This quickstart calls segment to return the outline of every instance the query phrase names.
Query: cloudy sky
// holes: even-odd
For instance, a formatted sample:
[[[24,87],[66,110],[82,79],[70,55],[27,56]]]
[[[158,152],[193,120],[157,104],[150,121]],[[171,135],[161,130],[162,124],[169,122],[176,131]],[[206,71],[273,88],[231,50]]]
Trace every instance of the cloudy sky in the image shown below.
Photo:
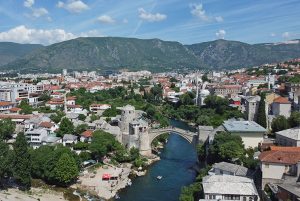
[[[271,42],[285,41],[291,39],[300,38],[300,0],[0,0],[0,41],[10,41],[22,43],[41,43],[46,45],[78,37],[97,36],[112,36],[146,38],[159,38],[165,40],[178,41],[185,44],[189,44],[219,39],[237,40],[250,43]]]

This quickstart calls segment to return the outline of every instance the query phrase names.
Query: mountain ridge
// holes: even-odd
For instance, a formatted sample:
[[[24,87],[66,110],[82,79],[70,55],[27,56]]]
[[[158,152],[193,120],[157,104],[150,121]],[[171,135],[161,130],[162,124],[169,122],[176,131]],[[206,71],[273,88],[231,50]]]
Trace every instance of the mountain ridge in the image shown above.
[[[250,44],[237,41],[231,41],[222,39],[188,45],[184,45],[176,41],[166,41],[158,39],[145,39],[114,37],[81,37],[42,47],[41,47],[0,67],[1,70],[12,69],[21,72],[59,72],[64,68],[72,70],[117,70],[122,68],[126,68],[130,70],[149,70],[155,72],[169,71],[179,69],[223,69],[244,67],[248,67],[267,63],[271,63],[300,57],[300,44],[297,38],[294,42],[286,43],[268,43]]]

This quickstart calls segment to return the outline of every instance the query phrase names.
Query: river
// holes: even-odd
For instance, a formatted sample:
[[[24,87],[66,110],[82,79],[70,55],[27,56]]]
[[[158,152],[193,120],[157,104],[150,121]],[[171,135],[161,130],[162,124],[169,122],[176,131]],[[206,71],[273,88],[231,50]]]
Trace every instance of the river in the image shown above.
[[[196,172],[192,168],[197,162],[197,157],[195,148],[187,141],[183,138],[175,134],[171,134],[165,147],[160,154],[161,160],[155,163],[148,168],[148,172],[145,176],[134,178],[132,186],[122,190],[119,195],[120,197],[119,201],[178,201],[181,189],[183,186],[191,184],[195,180]],[[184,123],[179,121],[171,120],[171,125],[184,129],[189,130],[193,129]],[[159,175],[163,176],[162,177],[161,181],[156,178]]]

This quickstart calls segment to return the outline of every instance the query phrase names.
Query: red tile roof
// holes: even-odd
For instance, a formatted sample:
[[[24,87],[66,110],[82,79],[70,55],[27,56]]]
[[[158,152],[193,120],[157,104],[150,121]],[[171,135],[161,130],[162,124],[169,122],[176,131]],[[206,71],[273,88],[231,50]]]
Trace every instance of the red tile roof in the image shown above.
[[[261,162],[270,163],[289,164],[289,165],[293,164],[297,164],[300,160],[300,151],[290,151],[274,150],[270,150],[272,151],[268,151],[262,152],[259,156],[259,158]]]
[[[0,119],[28,119],[32,118],[32,115],[25,115],[11,114],[0,114]]]
[[[87,138],[90,137],[92,137],[93,133],[93,130],[88,130],[84,131],[81,135]]]
[[[50,122],[41,122],[39,126],[42,127],[47,128],[51,128],[54,124]]]
[[[293,152],[295,151],[298,152],[296,151],[300,152],[300,147],[288,147],[274,146],[270,146],[270,149],[273,151],[289,151]]]
[[[9,110],[11,112],[17,112],[23,109],[20,108],[14,107]]]
[[[272,102],[283,104],[290,104],[290,101],[289,103],[288,98],[283,97],[279,97],[273,100],[275,101]]]
[[[14,104],[11,102],[4,101],[0,101],[0,106],[9,106]]]

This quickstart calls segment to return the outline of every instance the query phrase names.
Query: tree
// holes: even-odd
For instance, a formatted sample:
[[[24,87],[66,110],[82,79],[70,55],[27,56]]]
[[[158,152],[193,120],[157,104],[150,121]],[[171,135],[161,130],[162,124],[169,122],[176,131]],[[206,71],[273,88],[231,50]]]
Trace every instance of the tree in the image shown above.
[[[2,119],[4,120],[0,120],[0,137],[2,140],[6,140],[11,138],[11,136],[15,130],[16,126],[15,122],[11,121],[11,119]]]
[[[57,111],[56,114],[52,114],[50,117],[50,119],[56,123],[59,123],[61,120],[63,116],[64,118],[65,114],[61,111]]]
[[[189,92],[187,93],[186,93],[182,95],[179,97],[180,101],[181,104],[184,105],[192,105],[194,104],[194,100],[195,96],[193,93]]]
[[[87,117],[83,114],[79,114],[78,119],[82,121],[84,121],[86,118]]]
[[[46,92],[42,93],[39,97],[39,101],[46,102],[50,100],[51,98],[48,92]]]
[[[5,176],[10,174],[13,160],[12,162],[12,156],[11,158],[12,153],[9,149],[9,145],[2,141],[0,141],[0,184],[1,182],[1,181],[4,177]]]
[[[67,118],[66,117],[62,119],[60,124],[59,127],[58,135],[61,136],[63,136],[65,134],[70,134],[74,133],[74,126],[72,122]]]
[[[75,133],[79,135],[88,129],[88,125],[86,124],[81,124],[77,126],[75,130]]]
[[[78,176],[79,172],[75,159],[68,154],[67,153],[63,153],[59,159],[55,166],[54,173],[54,177],[57,182],[57,184],[62,186],[66,186],[75,181]]]
[[[272,120],[271,129],[272,127],[272,132],[275,132],[273,133],[280,131],[290,128],[290,126],[288,120],[284,117],[286,116],[281,115],[277,117]]]
[[[33,110],[32,106],[29,105],[27,100],[22,100],[20,104],[19,103],[19,108],[23,109],[20,111],[22,114],[31,114]]]
[[[231,161],[232,159],[239,158],[239,159],[243,156],[244,152],[244,146],[241,137],[237,135],[233,135],[229,133],[225,132],[221,132],[216,134],[213,142],[209,147],[208,161],[209,163],[213,163],[223,161]]]
[[[16,181],[21,187],[21,189],[26,190],[30,189],[31,185],[31,159],[29,151],[27,146],[27,142],[24,133],[19,133],[13,146],[14,150],[14,157],[15,155],[14,166],[13,175]]]
[[[300,112],[294,111],[296,112],[292,112],[290,118],[288,119],[289,123],[292,128],[295,127],[300,126]]]
[[[263,94],[262,93],[258,108],[257,119],[257,123],[263,127],[265,128],[267,127],[266,116],[265,98],[265,95]]]

